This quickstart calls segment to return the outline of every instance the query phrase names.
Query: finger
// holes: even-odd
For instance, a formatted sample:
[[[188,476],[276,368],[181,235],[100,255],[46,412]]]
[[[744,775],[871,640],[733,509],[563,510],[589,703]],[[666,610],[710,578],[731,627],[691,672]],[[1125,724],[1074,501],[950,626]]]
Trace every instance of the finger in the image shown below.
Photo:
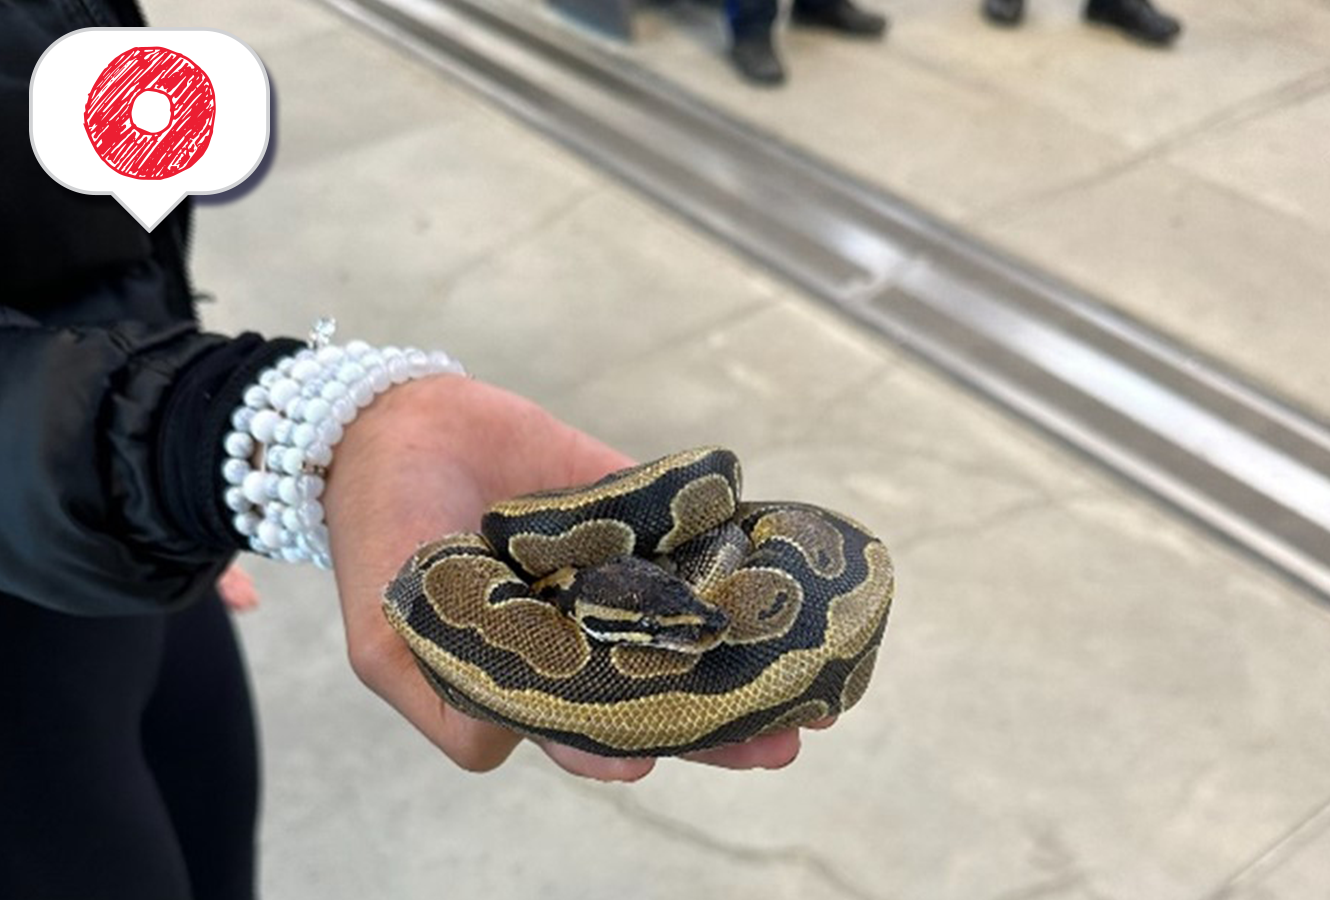
[[[618,758],[598,756],[579,749],[549,741],[538,741],[539,745],[549,758],[570,774],[602,781],[636,781],[646,776],[654,767],[656,760],[651,758]]]
[[[226,606],[234,611],[245,611],[257,607],[259,598],[257,590],[251,577],[236,564],[232,564],[223,573],[217,581],[216,588]]]
[[[682,757],[689,761],[730,769],[780,769],[793,762],[800,750],[800,736],[797,728],[758,737],[743,743],[724,746],[708,750],[686,754]]]

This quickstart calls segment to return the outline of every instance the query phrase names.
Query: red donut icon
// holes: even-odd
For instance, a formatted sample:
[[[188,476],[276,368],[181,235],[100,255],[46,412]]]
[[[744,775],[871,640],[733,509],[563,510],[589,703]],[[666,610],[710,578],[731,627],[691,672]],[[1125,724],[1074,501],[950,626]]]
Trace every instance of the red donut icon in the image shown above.
[[[85,129],[98,156],[115,172],[141,180],[162,180],[186,170],[202,157],[211,141],[217,100],[208,75],[188,57],[164,47],[136,47],[117,56],[98,76],[89,94],[85,110]],[[149,90],[164,95],[170,103],[169,121],[161,130],[153,132],[136,125],[132,115],[136,99]]]

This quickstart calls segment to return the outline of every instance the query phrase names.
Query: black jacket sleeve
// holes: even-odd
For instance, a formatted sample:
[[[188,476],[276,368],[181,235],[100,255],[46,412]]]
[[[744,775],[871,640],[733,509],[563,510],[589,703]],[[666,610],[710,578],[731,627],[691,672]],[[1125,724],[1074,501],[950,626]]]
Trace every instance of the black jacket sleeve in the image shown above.
[[[130,614],[171,608],[191,602],[205,591],[240,545],[221,513],[219,472],[227,415],[240,400],[244,379],[292,347],[294,342],[269,342],[252,335],[233,340],[197,332],[190,323],[160,326],[131,321],[108,327],[49,327],[0,307],[0,579],[0,592],[69,613],[96,615]]]
[[[267,364],[296,347],[295,341],[266,341],[254,334],[231,339],[198,331],[184,265],[189,213],[185,203],[148,235],[111,197],[78,195],[47,177],[32,153],[28,137],[28,81],[39,56],[59,35],[87,25],[142,24],[130,5],[0,0],[0,593],[74,614],[115,615],[157,611],[188,603],[203,593],[241,544],[229,525],[220,498],[221,441],[245,385]]]

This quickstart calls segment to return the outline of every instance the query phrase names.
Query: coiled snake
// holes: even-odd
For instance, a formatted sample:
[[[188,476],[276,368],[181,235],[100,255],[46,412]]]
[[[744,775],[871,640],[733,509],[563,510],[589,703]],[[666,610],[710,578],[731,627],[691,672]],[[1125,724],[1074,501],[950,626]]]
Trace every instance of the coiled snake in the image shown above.
[[[480,533],[453,534],[419,548],[384,591],[386,617],[409,644],[429,683],[452,705],[474,716],[605,756],[663,756],[707,748],[812,722],[847,709],[860,699],[869,681],[893,594],[893,567],[885,545],[854,520],[805,503],[740,503],[740,467],[733,452],[701,447],[615,473],[592,485],[529,495],[496,504],[483,517]]]

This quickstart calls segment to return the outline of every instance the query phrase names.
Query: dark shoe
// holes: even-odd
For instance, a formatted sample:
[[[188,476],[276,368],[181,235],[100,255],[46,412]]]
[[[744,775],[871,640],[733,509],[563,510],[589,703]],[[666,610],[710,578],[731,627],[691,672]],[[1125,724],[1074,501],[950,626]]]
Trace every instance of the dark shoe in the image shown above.
[[[1024,0],[985,0],[982,7],[983,14],[992,23],[1005,26],[1014,26],[1019,24],[1023,18],[1024,12]]]
[[[1087,0],[1084,15],[1087,20],[1112,27],[1137,40],[1153,45],[1161,46],[1171,44],[1181,32],[1182,26],[1178,20],[1155,9],[1148,0]]]
[[[785,80],[785,72],[781,62],[775,51],[770,32],[734,38],[730,53],[731,59],[743,77],[753,83],[764,85],[779,85]]]
[[[825,28],[844,34],[859,37],[878,38],[885,34],[888,27],[888,20],[884,15],[859,8],[849,0],[835,0],[815,5],[796,2],[791,17],[794,23]]]

